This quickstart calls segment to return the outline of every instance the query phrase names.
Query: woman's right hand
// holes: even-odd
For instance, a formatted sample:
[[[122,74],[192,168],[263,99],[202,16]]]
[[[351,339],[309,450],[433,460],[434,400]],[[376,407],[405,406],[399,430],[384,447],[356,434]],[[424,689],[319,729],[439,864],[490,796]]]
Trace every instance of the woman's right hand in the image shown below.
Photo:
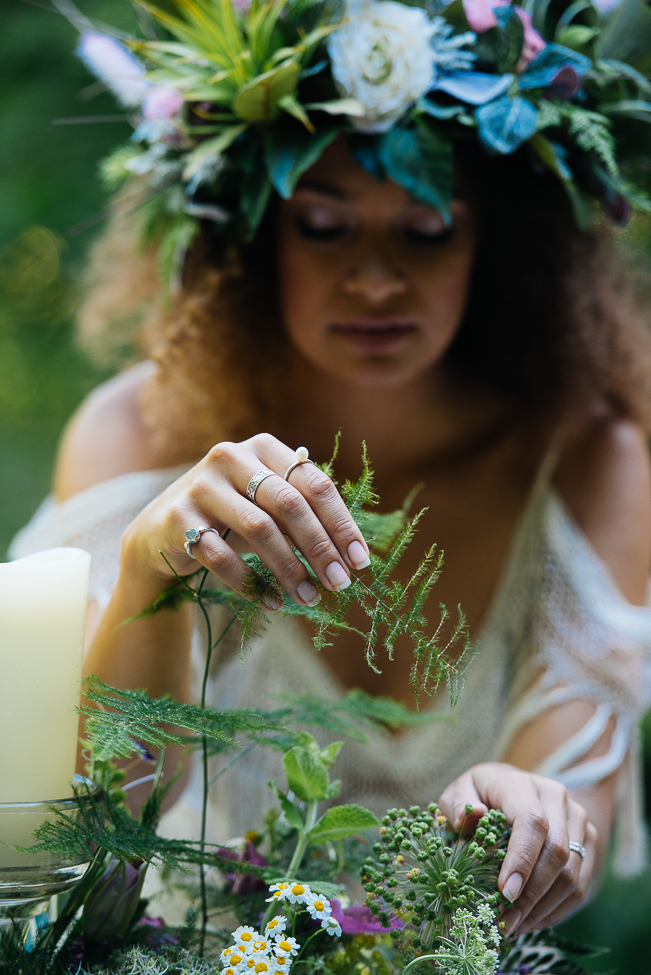
[[[148,572],[166,582],[173,576],[161,553],[179,576],[196,571],[199,562],[235,591],[244,593],[249,568],[230,546],[213,532],[206,532],[192,547],[193,560],[184,549],[186,529],[206,526],[216,528],[221,537],[228,528],[242,538],[270,569],[284,590],[300,605],[314,605],[320,598],[307,569],[292,549],[292,545],[300,552],[325,588],[335,592],[350,585],[350,570],[361,570],[369,564],[369,550],[332,480],[315,466],[307,462],[293,469],[287,482],[282,478],[287,469],[296,459],[296,452],[272,436],[263,433],[241,443],[224,442],[217,445],[196,465],[147,506],[126,530],[123,541],[123,565],[138,573]],[[257,489],[254,505],[245,495],[250,478],[264,467],[279,475],[265,478]],[[264,600],[270,608],[280,608],[280,599],[271,591]]]

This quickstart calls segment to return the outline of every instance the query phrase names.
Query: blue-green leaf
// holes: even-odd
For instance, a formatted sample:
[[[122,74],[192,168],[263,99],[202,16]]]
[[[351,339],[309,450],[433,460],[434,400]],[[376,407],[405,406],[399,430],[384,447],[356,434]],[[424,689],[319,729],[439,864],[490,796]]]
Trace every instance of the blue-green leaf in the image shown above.
[[[292,195],[298,181],[303,173],[318,160],[324,150],[336,137],[340,130],[335,127],[319,132],[315,136],[301,126],[293,125],[291,129],[276,124],[269,130],[265,144],[265,157],[270,179],[281,197],[289,199]]]
[[[378,150],[379,158],[388,176],[401,186],[415,198],[439,211],[449,221],[449,208],[452,196],[453,182],[453,160],[451,143],[438,135],[425,123],[408,129],[397,125],[380,137]]]
[[[486,146],[503,155],[512,153],[535,134],[537,125],[537,110],[527,99],[517,96],[513,98],[505,96],[478,108],[474,114],[477,121],[479,138]]]
[[[589,58],[573,50],[555,43],[550,43],[536,56],[529,66],[520,76],[518,80],[518,87],[522,90],[527,90],[549,87],[563,67],[572,67],[580,77],[584,77],[593,65]]]

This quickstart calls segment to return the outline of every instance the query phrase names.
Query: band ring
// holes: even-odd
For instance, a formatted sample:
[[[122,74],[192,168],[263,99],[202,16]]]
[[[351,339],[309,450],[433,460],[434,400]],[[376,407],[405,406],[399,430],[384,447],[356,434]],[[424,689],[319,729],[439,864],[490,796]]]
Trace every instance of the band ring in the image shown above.
[[[197,528],[193,528],[186,530],[185,535],[186,540],[184,543],[184,547],[187,554],[190,558],[195,559],[191,550],[193,545],[199,541],[203,533],[208,532],[213,532],[221,538],[219,531],[216,528],[208,526],[202,526]]]
[[[296,451],[296,460],[289,466],[284,475],[284,479],[287,481],[292,471],[303,464],[307,463],[312,464],[314,463],[309,458],[309,453],[307,448],[303,447],[299,447]]]
[[[577,853],[583,861],[586,855],[586,848],[577,842],[569,841],[569,847],[570,851]]]
[[[262,468],[251,477],[246,489],[246,496],[252,503],[257,504],[255,497],[257,490],[263,481],[270,476],[278,476],[276,472],[266,468]]]

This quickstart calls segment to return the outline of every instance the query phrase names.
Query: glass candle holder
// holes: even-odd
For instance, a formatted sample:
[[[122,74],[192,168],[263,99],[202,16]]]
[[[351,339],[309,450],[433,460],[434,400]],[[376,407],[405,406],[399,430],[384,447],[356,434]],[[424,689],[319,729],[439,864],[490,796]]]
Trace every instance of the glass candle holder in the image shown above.
[[[45,851],[20,851],[15,847],[29,847],[35,844],[34,831],[44,823],[55,821],[59,812],[73,817],[79,810],[79,802],[90,801],[84,796],[38,802],[0,802],[0,932],[14,924],[20,929],[23,940],[27,937],[33,919],[44,912],[53,896],[71,890],[86,872],[88,861],[85,857],[62,858]],[[85,780],[75,776],[77,785],[83,785]]]

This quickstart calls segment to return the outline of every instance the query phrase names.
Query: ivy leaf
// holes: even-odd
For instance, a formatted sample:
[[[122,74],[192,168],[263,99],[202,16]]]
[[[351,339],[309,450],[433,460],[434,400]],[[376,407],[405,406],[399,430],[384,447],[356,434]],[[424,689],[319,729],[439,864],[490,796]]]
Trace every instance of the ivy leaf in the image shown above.
[[[283,760],[289,789],[300,799],[304,801],[321,800],[325,797],[329,784],[329,777],[326,765],[321,759],[316,749],[306,748],[299,745],[294,747],[285,753]]]
[[[324,130],[314,135],[293,123],[291,128],[278,125],[274,126],[267,135],[265,143],[265,155],[267,167],[271,181],[278,192],[284,199],[289,199],[292,195],[300,177],[321,155],[323,151],[335,138],[340,131],[338,127]]]
[[[315,824],[308,834],[308,840],[311,845],[319,845],[329,842],[334,842],[378,826],[379,822],[374,814],[369,810],[356,804],[336,806],[328,810]]]
[[[506,96],[479,107],[475,112],[480,140],[488,147],[503,155],[512,153],[535,134],[537,126],[537,110],[527,99],[517,96],[511,98]]]
[[[409,129],[397,125],[380,137],[379,157],[387,175],[414,197],[441,212],[449,223],[449,207],[452,197],[453,173],[452,147],[450,141],[440,138],[425,122]]]
[[[279,788],[275,781],[269,784],[273,787],[276,794],[288,824],[293,827],[300,830],[304,829],[304,822],[299,810]]]

